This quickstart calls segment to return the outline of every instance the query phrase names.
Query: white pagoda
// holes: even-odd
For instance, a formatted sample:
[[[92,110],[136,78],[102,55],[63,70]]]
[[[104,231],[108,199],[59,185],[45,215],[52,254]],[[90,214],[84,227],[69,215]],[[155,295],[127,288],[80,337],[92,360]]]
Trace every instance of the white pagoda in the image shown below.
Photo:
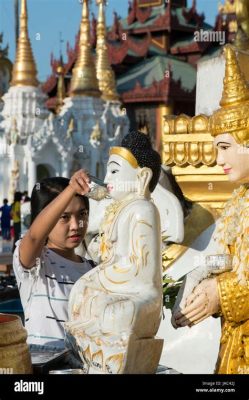
[[[0,198],[7,197],[12,202],[14,192],[28,190],[30,195],[36,182],[44,177],[57,176],[69,177],[76,169],[85,168],[92,174],[100,178],[104,177],[105,166],[110,146],[118,144],[127,132],[129,127],[128,118],[123,114],[116,90],[115,78],[108,59],[106,40],[106,32],[104,10],[104,0],[98,0],[99,10],[97,33],[96,63],[91,55],[89,12],[88,0],[83,0],[82,15],[78,58],[72,76],[70,95],[64,99],[59,112],[55,115],[47,110],[46,103],[47,97],[42,91],[37,78],[37,70],[28,33],[28,25],[27,4],[26,0],[21,0],[20,29],[16,57],[12,73],[12,78],[9,90],[2,97],[4,105],[0,113],[0,148],[6,151],[1,151],[0,162]]]

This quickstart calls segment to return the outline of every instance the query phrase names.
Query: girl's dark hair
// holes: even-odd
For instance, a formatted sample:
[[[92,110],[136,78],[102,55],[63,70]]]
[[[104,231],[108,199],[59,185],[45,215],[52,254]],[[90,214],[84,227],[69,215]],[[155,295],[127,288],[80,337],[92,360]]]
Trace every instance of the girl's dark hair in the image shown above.
[[[125,136],[122,141],[121,146],[126,148],[133,154],[137,161],[140,167],[147,167],[151,169],[153,174],[149,186],[150,192],[153,192],[159,180],[161,169],[161,158],[159,153],[153,149],[149,136],[139,131],[132,131]]]
[[[31,225],[34,220],[41,211],[61,193],[69,184],[69,179],[62,177],[52,177],[44,179],[40,182],[36,183],[32,191],[31,198]],[[89,211],[89,199],[85,196],[76,194],[78,195],[75,195],[79,197],[83,200],[87,210]]]
[[[22,193],[20,192],[15,192],[14,195],[14,202],[19,201],[21,201],[22,197]]]

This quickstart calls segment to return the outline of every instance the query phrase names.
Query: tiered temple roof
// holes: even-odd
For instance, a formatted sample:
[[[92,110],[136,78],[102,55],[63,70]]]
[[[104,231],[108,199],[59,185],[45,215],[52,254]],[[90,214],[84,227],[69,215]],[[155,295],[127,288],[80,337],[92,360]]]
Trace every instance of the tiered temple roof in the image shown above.
[[[179,95],[189,101],[191,97],[194,104],[195,68],[197,62],[203,55],[208,53],[216,47],[214,43],[194,41],[194,32],[201,29],[209,32],[213,28],[204,22],[204,14],[199,14],[196,8],[196,1],[194,0],[191,7],[187,8],[186,0],[176,0],[168,2],[161,0],[129,0],[128,14],[126,18],[119,18],[115,11],[113,24],[109,29],[107,34],[108,40],[108,55],[118,81],[118,91],[125,103],[142,101],[143,93],[147,101],[166,101],[168,97],[165,88],[170,88],[169,96],[176,100]],[[56,59],[52,53],[51,58],[52,73],[43,86],[43,90],[49,95],[48,106],[53,109],[56,102],[57,85],[59,76],[57,70],[61,61]],[[69,91],[72,70],[77,56],[79,35],[76,35],[75,44],[73,48],[67,43],[67,61],[63,66],[66,91]],[[165,80],[164,74],[158,74],[158,69],[151,70],[152,65],[159,65],[163,68],[167,68],[170,62],[172,72],[171,77]],[[92,48],[94,54],[96,42],[96,20],[93,15],[91,36]],[[189,88],[184,87],[185,73],[189,76],[190,81]],[[151,71],[148,79],[142,79],[147,70]]]

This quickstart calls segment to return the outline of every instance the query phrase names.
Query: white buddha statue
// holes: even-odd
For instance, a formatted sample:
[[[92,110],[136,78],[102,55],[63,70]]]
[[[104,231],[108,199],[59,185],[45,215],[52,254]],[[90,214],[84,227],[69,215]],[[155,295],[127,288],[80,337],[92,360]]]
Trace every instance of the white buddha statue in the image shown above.
[[[101,235],[100,255],[101,263],[78,280],[72,289],[69,301],[69,321],[65,326],[68,338],[77,350],[83,363],[84,368],[90,373],[155,373],[161,354],[163,340],[155,338],[160,323],[162,311],[162,281],[160,220],[158,211],[150,198],[150,194],[154,189],[159,179],[161,160],[159,154],[152,149],[148,136],[138,132],[132,132],[123,139],[121,147],[114,147],[110,149],[110,153],[105,180],[110,195],[115,201],[108,206],[100,229]]]

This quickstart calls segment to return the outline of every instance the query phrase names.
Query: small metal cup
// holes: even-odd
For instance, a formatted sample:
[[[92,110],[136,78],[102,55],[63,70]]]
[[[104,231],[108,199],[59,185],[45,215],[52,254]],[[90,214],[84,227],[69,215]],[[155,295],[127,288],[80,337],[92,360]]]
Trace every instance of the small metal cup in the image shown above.
[[[97,178],[91,175],[88,175],[91,180],[91,182],[89,186],[90,187],[90,191],[84,195],[94,200],[99,201],[105,198],[108,198],[108,191],[105,183],[104,182]]]
[[[210,274],[218,274],[232,270],[232,262],[233,258],[234,257],[229,254],[217,254],[213,255],[210,255],[206,256],[205,261],[206,259],[206,264],[208,268]]]

